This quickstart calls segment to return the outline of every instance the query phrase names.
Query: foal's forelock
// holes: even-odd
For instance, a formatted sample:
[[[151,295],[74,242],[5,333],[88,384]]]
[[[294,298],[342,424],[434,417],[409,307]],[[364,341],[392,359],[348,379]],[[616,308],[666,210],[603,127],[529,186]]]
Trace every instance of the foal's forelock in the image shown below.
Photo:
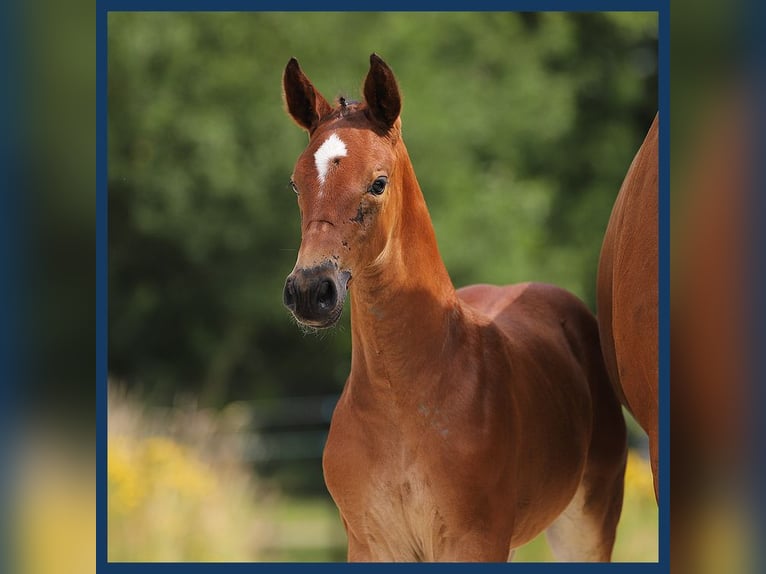
[[[356,101],[348,100],[343,96],[338,96],[337,101],[338,107],[334,109],[331,117],[337,118],[341,118],[345,116],[350,113],[354,112],[358,110],[362,102]]]

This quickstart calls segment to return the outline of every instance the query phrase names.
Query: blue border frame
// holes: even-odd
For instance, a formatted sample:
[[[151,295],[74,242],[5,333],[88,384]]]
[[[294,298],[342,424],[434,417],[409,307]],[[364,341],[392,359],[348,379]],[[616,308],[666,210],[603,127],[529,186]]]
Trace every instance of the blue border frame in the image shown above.
[[[262,572],[286,572],[297,570],[334,573],[338,568],[377,569],[437,568],[451,570],[470,568],[490,569],[509,568],[516,572],[539,572],[552,567],[550,563],[472,564],[418,564],[266,563],[111,563],[107,561],[107,465],[108,241],[107,136],[108,132],[107,75],[107,28],[108,12],[116,11],[318,11],[317,3],[300,0],[254,2],[250,0],[100,0],[96,8],[97,135],[96,166],[97,193],[96,198],[96,382],[97,437],[96,478],[97,513],[96,564],[97,572],[161,574],[180,572],[241,572],[255,570]],[[476,0],[468,5],[457,3],[440,6],[427,2],[390,0],[383,6],[376,3],[369,7],[354,6],[355,11],[509,11],[626,11],[658,13],[658,104],[660,116],[659,148],[659,318],[660,466],[663,472],[660,476],[659,535],[659,559],[658,563],[570,564],[554,566],[568,572],[586,572],[601,568],[620,573],[666,573],[670,571],[669,538],[669,482],[670,462],[669,449],[670,353],[669,284],[670,212],[669,178],[670,108],[669,72],[670,27],[669,0],[628,0],[621,2],[610,0]]]
[[[659,507],[659,563],[668,573],[670,568],[670,479],[670,364],[670,84],[670,23],[669,4],[662,2],[663,9],[659,11],[658,26],[658,78],[659,92],[658,97],[659,119],[659,262],[658,273],[659,287],[659,398],[659,466],[662,470],[659,479],[659,490],[661,497]]]
[[[625,12],[667,12],[669,0],[475,0],[471,2],[462,2],[456,1],[440,3],[426,1],[389,0],[384,3],[372,3],[368,6],[353,6],[353,11],[403,11],[407,12],[434,11],[528,11],[532,12],[557,11],[567,11],[596,12],[600,11]],[[274,11],[278,12],[301,11],[311,12],[324,11],[328,12],[343,11],[325,1],[289,0],[282,2],[275,0],[218,0],[101,0],[97,8],[97,12],[122,11],[203,11],[218,12],[241,11]]]
[[[107,486],[107,443],[108,329],[108,199],[107,141],[108,125],[107,100],[108,87],[107,76],[108,63],[107,52],[107,25],[108,15],[107,2],[97,4],[96,26],[96,70],[97,74],[96,127],[96,263],[96,467],[96,571],[107,565],[107,535],[108,513]]]

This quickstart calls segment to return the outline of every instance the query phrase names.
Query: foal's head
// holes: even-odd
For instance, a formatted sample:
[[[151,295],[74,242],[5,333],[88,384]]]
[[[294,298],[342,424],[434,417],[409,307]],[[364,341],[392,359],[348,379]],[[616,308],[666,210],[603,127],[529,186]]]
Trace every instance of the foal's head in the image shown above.
[[[400,120],[401,98],[392,70],[374,53],[370,58],[370,68],[364,84],[364,103],[350,102],[340,97],[335,108],[316,90],[293,58],[286,67],[283,80],[284,97],[290,116],[309,133],[309,144],[297,161],[291,180],[292,187],[297,195],[301,216],[302,241],[294,269],[287,279],[284,290],[284,302],[300,323],[319,328],[333,326],[339,319],[352,276],[370,266],[384,250],[401,202],[397,192],[401,184],[401,174],[397,172],[397,160],[403,157],[400,139]]]

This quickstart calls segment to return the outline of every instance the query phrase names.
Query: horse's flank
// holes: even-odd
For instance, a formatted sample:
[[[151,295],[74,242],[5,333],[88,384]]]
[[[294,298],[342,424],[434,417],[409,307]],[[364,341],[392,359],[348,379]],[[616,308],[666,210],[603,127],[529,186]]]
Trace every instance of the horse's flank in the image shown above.
[[[604,238],[599,263],[597,300],[602,349],[610,379],[622,401],[648,435],[655,493],[658,498],[659,456],[658,401],[658,114],[653,122],[625,177],[614,205]]]

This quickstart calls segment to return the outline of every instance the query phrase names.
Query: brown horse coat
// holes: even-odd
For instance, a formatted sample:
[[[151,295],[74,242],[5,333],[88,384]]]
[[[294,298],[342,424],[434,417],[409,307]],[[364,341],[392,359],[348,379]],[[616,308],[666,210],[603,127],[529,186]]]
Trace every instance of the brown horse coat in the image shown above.
[[[604,239],[599,263],[597,301],[602,350],[610,378],[621,400],[648,434],[655,492],[658,497],[658,211],[658,115],[654,120],[627,173],[615,202]]]

